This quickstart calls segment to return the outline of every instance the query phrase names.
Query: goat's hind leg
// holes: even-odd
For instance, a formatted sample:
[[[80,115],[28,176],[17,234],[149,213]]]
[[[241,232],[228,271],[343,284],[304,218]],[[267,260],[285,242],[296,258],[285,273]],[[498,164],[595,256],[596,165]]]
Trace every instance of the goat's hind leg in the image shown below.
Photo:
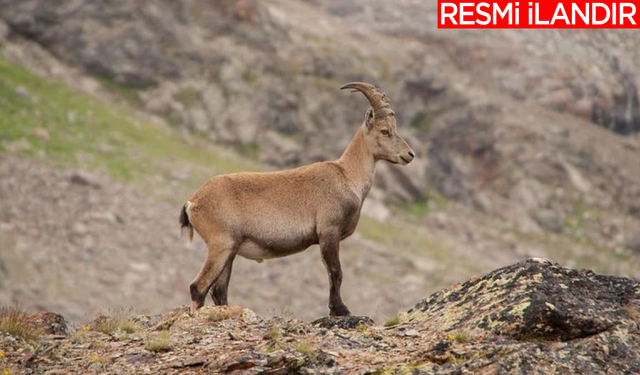
[[[221,275],[236,250],[236,246],[232,238],[225,235],[219,235],[217,236],[205,239],[208,247],[208,254],[205,263],[197,276],[190,285],[191,301],[191,311],[192,313],[204,305],[205,299],[208,292],[212,286]]]
[[[232,255],[229,259],[222,273],[215,282],[211,289],[210,293],[215,305],[220,306],[227,305],[228,303],[227,297],[228,293],[228,287],[231,275],[233,262],[235,257]]]

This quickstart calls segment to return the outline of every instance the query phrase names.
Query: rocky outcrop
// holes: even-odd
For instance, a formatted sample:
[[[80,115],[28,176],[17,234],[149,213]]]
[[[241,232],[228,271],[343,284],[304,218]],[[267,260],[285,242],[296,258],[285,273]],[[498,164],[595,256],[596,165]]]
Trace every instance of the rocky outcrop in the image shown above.
[[[619,330],[635,330],[640,304],[640,285],[637,281],[619,277],[595,275],[592,271],[566,269],[546,259],[534,258],[490,273],[480,278],[470,280],[461,285],[436,293],[409,311],[410,320],[425,320],[445,331],[465,330],[470,331],[484,331],[492,334],[510,337],[520,340],[567,341],[594,336]]]
[[[489,366],[469,365],[468,370],[483,368],[492,372],[533,372],[546,373],[556,371],[575,373],[634,373],[640,371],[638,352],[640,345],[640,281],[610,276],[595,275],[592,271],[567,269],[547,259],[534,258],[503,268],[436,293],[407,312],[407,325],[416,324],[429,331],[434,330],[455,334],[462,332],[469,337],[482,337],[487,340],[477,347],[493,352],[504,350],[506,354]],[[434,354],[444,349],[433,348]]]
[[[568,269],[546,259],[529,259],[448,288],[436,293],[387,323],[387,327],[373,326],[365,317],[325,318],[314,324],[278,317],[266,319],[240,307],[205,307],[191,317],[186,306],[163,316],[132,316],[125,327],[122,323],[105,325],[109,317],[102,317],[78,330],[70,336],[60,334],[44,336],[35,351],[27,341],[0,333],[0,344],[4,358],[0,358],[0,365],[15,372],[85,372],[89,371],[127,373],[153,372],[172,373],[184,372],[261,373],[411,373],[417,374],[482,372],[486,374],[525,373],[639,373],[640,366],[640,282],[636,280],[597,275],[590,271]]]

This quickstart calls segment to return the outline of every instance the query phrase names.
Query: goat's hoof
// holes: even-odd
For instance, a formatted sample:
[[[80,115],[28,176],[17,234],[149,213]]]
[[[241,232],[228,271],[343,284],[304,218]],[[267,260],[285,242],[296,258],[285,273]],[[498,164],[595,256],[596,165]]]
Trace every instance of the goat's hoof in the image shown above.
[[[204,305],[196,301],[192,301],[191,303],[190,310],[190,315],[191,315],[195,314],[196,311]]]
[[[344,306],[337,307],[330,310],[330,316],[350,316],[352,315],[348,308],[347,307],[343,305]]]

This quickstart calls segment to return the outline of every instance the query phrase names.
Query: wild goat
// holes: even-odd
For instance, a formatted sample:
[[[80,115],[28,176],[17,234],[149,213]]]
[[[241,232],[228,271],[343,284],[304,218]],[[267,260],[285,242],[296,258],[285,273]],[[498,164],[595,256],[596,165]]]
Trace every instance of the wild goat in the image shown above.
[[[377,160],[385,160],[394,164],[406,165],[414,159],[415,153],[397,132],[395,115],[384,92],[369,84],[356,82],[348,84],[340,88],[363,92],[370,104],[365,119],[341,157],[337,160],[317,163],[289,170],[263,173],[242,173],[216,176],[204,184],[183,206],[179,219],[182,231],[187,230],[191,241],[194,228],[208,246],[208,256],[201,270],[190,286],[192,312],[203,306],[208,290],[216,305],[226,305],[228,285],[235,255],[257,261],[287,256],[300,252],[315,244],[319,244],[322,258],[328,273],[330,284],[330,315],[335,316],[351,315],[343,301],[340,292],[342,273],[339,257],[339,242],[355,232],[363,203],[372,185]]]

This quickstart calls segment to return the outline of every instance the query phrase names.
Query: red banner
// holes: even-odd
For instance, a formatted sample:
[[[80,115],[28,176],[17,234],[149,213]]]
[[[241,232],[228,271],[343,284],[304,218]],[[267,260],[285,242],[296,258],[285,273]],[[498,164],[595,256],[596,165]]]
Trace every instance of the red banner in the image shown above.
[[[494,2],[466,0],[438,0],[437,16],[438,20],[438,28],[447,29],[476,29],[507,28],[578,29],[592,28],[597,29],[634,29],[640,27],[640,0],[630,1],[602,1],[598,2],[578,1],[500,1]]]

